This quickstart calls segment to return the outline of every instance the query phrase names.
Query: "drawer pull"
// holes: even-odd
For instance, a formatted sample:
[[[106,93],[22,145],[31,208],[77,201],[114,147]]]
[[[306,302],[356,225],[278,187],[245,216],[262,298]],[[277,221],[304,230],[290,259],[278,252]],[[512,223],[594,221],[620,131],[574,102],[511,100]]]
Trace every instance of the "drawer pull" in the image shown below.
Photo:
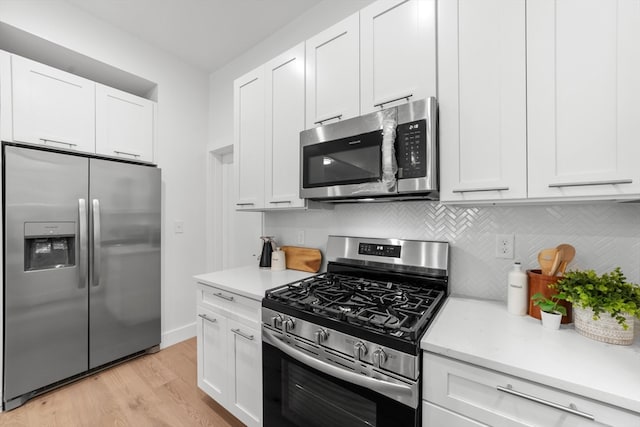
[[[275,204],[290,204],[293,202],[289,200],[283,200],[281,201],[271,201],[268,203]]]
[[[198,314],[199,317],[212,323],[218,322],[216,318],[210,318],[205,314]]]
[[[557,409],[566,412],[594,421],[596,419],[593,415],[580,411],[576,409],[574,404],[572,404],[568,407],[546,400],[533,396],[514,390],[511,384],[508,383],[506,387],[498,386],[496,387],[498,391],[506,393],[529,400],[537,403]]]
[[[455,193],[476,192],[500,191],[508,191],[509,187],[506,186],[504,187],[480,188],[457,189],[453,189],[452,192]]]
[[[585,182],[579,182],[557,183],[549,184],[548,187],[550,188],[573,187],[585,186],[602,185],[611,185],[626,184],[630,184],[634,181],[631,179],[622,179],[618,180],[593,181]]]
[[[252,341],[253,339],[254,341],[254,335],[249,335],[243,332],[239,329],[231,329],[232,332],[244,338]]]
[[[253,203],[236,203],[236,206],[241,206],[239,207],[246,206],[252,206],[255,204]]]
[[[213,295],[225,300],[230,301],[234,301],[234,297],[232,296],[228,296],[221,293],[214,293]]]

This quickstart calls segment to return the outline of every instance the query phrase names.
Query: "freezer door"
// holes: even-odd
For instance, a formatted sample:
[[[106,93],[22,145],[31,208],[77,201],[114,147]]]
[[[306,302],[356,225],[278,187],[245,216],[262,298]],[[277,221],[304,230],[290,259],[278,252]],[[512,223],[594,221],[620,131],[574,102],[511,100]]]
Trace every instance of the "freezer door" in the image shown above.
[[[85,208],[88,195],[88,159],[80,157],[5,145],[4,159],[5,229],[4,251],[5,257],[4,286],[4,402],[21,395],[87,370],[88,366],[88,296],[86,242],[87,214]]]
[[[158,168],[94,159],[90,159],[90,246],[91,252],[90,275],[89,366],[93,368],[159,344],[160,340],[160,239],[161,232],[160,191],[160,172]]]

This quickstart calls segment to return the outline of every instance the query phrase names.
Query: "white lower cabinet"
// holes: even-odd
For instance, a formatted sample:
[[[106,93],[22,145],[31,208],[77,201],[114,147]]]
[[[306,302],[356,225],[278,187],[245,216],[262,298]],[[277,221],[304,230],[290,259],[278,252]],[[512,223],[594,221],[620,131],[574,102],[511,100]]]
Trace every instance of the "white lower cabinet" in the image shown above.
[[[543,427],[640,426],[638,415],[616,407],[544,385],[444,357],[425,352],[423,360],[423,426],[538,426]]]
[[[197,314],[198,387],[214,399],[247,426],[258,427],[262,425],[262,367],[260,325],[260,302],[221,289],[198,283]]]

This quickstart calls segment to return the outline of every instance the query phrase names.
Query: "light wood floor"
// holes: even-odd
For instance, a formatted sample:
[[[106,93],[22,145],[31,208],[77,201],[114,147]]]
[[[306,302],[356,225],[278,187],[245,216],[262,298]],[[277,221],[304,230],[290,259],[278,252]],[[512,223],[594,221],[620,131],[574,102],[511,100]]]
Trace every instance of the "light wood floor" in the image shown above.
[[[33,399],[24,405],[12,411],[0,413],[0,426],[56,427],[100,426],[133,426],[137,427],[152,426],[201,426],[238,427],[243,425],[197,387],[196,369],[196,340],[193,338],[162,350],[155,354],[147,355],[111,368]]]

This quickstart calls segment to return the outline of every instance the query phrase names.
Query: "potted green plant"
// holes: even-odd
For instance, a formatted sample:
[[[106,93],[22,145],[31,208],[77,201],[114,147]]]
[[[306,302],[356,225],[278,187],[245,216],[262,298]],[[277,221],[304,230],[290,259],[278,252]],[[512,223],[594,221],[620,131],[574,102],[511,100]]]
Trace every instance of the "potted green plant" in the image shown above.
[[[574,271],[569,271],[553,285],[573,305],[576,331],[583,335],[596,340],[613,344],[630,345],[634,338],[634,317],[640,319],[640,287],[627,281],[620,268],[618,267],[611,272],[598,275],[594,270]]]
[[[560,301],[565,299],[565,295],[562,293],[552,295],[548,298],[540,292],[539,292],[531,296],[532,304],[540,308],[542,325],[547,328],[554,329],[559,329],[562,317],[562,316],[566,316],[567,312],[564,306],[560,305]]]

